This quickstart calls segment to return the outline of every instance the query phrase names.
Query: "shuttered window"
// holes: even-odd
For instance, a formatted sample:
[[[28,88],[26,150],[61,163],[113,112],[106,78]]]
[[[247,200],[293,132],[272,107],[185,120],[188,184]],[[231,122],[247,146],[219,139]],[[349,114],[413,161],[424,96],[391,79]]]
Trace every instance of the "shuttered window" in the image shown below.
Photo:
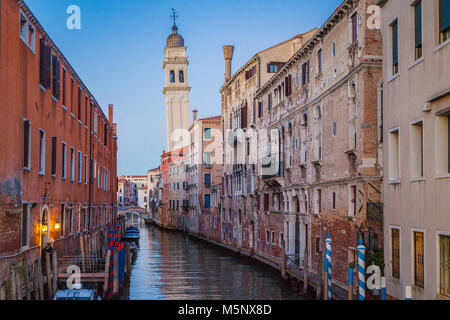
[[[78,87],[78,120],[81,121],[81,99],[82,91],[81,87]]]
[[[248,108],[247,101],[243,107],[242,106],[241,113],[241,128],[247,128],[248,123],[247,118]]]
[[[415,56],[416,60],[422,57],[422,1],[419,0],[414,6],[415,16]]]
[[[450,38],[450,0],[439,0],[439,29],[441,36],[440,38],[442,43]]]
[[[400,240],[399,229],[391,229],[391,252],[392,258],[391,256],[392,262],[392,276],[399,279],[400,277]]]
[[[52,93],[53,97],[59,100],[60,96],[60,64],[59,60],[56,55],[52,55]]]
[[[23,127],[23,167],[26,169],[30,169],[31,165],[31,160],[30,162],[31,157],[30,154],[31,156],[30,150],[31,152],[31,146],[30,142],[31,138],[31,125],[30,121],[26,120],[24,120]]]
[[[391,25],[392,31],[392,52],[393,74],[397,74],[398,72],[398,65],[399,61],[398,50],[398,22],[397,20]]]
[[[424,286],[424,234],[421,232],[415,232],[413,233],[414,237],[414,254],[415,252],[414,259],[414,281],[415,285],[423,288]]]
[[[322,50],[320,50],[322,49],[318,50],[317,54],[318,62],[318,71],[320,75],[322,72]]]
[[[52,147],[51,154],[51,175],[54,176],[56,175],[57,161],[57,138],[55,137],[53,137],[51,138],[52,142],[51,149]]]
[[[266,193],[264,195],[264,211],[269,211],[269,195],[270,194]]]
[[[51,49],[45,42],[44,38],[40,38],[40,83],[45,89],[49,89],[51,86]]]
[[[352,22],[352,42],[353,42],[357,41],[358,37],[358,25],[357,27],[358,21],[358,17],[356,12],[351,18]]]

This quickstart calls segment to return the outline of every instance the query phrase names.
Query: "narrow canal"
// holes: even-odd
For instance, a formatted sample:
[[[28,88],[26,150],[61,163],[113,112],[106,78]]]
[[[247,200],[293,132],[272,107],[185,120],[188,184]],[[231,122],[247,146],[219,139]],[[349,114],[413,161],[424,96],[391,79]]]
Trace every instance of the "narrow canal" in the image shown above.
[[[205,299],[300,299],[281,279],[279,274],[264,266],[238,257],[216,248],[211,245],[188,237],[180,233],[165,231],[153,226],[144,225],[140,226],[141,232],[140,245],[137,258],[133,263],[129,287],[122,290],[121,298],[133,300],[186,299],[190,300]]]

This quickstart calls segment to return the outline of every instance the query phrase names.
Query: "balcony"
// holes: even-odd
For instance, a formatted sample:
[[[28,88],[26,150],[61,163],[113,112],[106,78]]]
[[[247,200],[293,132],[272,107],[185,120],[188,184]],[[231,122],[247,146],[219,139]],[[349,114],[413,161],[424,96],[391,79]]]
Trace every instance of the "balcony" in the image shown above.
[[[284,177],[284,172],[285,168],[284,166],[284,162],[279,162],[278,168],[276,173],[263,174],[262,177],[263,180],[271,179],[276,178]],[[272,163],[271,163],[267,165],[262,165],[263,171],[272,171],[273,169],[272,167]]]

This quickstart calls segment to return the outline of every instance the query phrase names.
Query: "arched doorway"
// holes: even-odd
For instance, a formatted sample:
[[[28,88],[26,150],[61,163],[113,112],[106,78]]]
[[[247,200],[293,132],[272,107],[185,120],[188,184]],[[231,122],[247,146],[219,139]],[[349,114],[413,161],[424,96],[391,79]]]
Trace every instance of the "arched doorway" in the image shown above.
[[[49,219],[50,221],[49,209],[47,205],[42,206],[41,215],[41,223],[40,227],[41,241],[41,248],[45,248],[50,241],[49,231]]]

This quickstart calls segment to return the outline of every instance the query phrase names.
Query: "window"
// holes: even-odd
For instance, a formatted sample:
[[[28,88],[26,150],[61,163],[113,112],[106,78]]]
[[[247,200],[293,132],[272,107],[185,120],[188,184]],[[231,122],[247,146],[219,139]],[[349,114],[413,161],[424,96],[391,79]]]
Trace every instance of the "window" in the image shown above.
[[[51,140],[52,140],[51,151],[51,174],[52,176],[56,176],[57,170],[57,139],[56,137],[52,137]]]
[[[78,182],[81,183],[82,181],[82,155],[81,151],[78,151]]]
[[[318,73],[321,74],[322,72],[322,49],[319,49],[317,53],[318,65]]]
[[[411,140],[410,143],[411,149],[410,147],[411,164],[410,169],[411,167],[411,177],[415,178],[424,176],[424,168],[423,145],[423,122],[422,121],[412,124],[410,129],[411,131],[410,136]]]
[[[349,210],[348,214],[351,218],[352,217],[356,216],[357,208],[357,202],[356,200],[357,190],[355,185],[353,185],[349,187]]]
[[[40,38],[40,85],[45,89],[49,89],[51,86],[51,49],[46,43],[44,38]]]
[[[43,130],[39,129],[39,174],[45,174],[45,133]]]
[[[82,91],[81,87],[78,87],[78,115],[77,113],[78,117],[78,120],[81,121],[81,101]]]
[[[337,56],[336,55],[336,43],[337,42],[333,41],[332,48],[333,57]]]
[[[415,41],[415,58],[416,60],[422,57],[422,2],[423,1],[419,0],[414,4],[414,23],[415,31],[414,29],[415,35],[414,34]]]
[[[204,152],[203,155],[204,164],[206,165],[210,165],[212,164],[211,161],[211,152]]]
[[[439,0],[439,33],[440,43],[447,41],[450,37],[450,0]]]
[[[205,209],[209,209],[210,207],[210,194],[205,194],[204,197],[204,207]]]
[[[185,71],[181,70],[179,72],[179,81],[180,83],[184,83],[184,72]]]
[[[25,15],[21,12],[20,13],[20,26],[19,33],[20,37],[28,46],[34,52],[35,48],[35,44],[36,34],[34,26],[30,23]]]
[[[271,244],[274,245],[275,245],[276,240],[275,239],[275,231],[272,231]]]
[[[398,128],[389,132],[389,137],[388,144],[389,142],[388,151],[388,163],[389,167],[388,171],[389,175],[389,181],[398,181],[400,178],[400,152],[399,148],[400,148],[399,132]]]
[[[280,71],[283,68],[284,64],[285,63],[276,62],[272,62],[268,64],[267,65],[267,72],[270,73],[276,73]]]
[[[60,231],[62,236],[63,235],[65,234],[65,212],[65,204],[61,204],[60,218],[61,224]]]
[[[88,98],[89,97],[85,96],[85,113],[84,111],[85,115],[85,124],[87,127],[88,121]]]
[[[358,40],[358,17],[357,13],[354,13],[351,17],[351,32],[352,38],[351,36],[352,43],[353,43]]]
[[[306,62],[302,64],[301,70],[302,76],[302,86],[303,86],[309,83],[309,61],[306,61]]]
[[[423,232],[413,232],[414,242],[414,284],[419,287],[424,287],[424,236]]]
[[[332,210],[336,210],[336,192],[333,192],[332,195]]]
[[[29,246],[30,231],[30,205],[28,204],[23,204],[22,208],[21,221],[21,248],[25,248]]]
[[[392,74],[394,75],[398,73],[399,71],[399,62],[398,43],[399,39],[398,38],[398,20],[396,20],[391,24],[392,40]]]
[[[204,128],[204,140],[211,140],[212,138],[212,132],[211,128]]]
[[[62,90],[62,103],[64,107],[66,104],[66,71],[63,67],[62,83],[63,81]]]
[[[210,187],[211,185],[211,174],[204,174],[204,183],[205,187]]]
[[[60,96],[60,62],[56,55],[54,53],[52,56],[52,96],[57,100],[59,100]]]
[[[269,93],[268,98],[268,108],[269,112],[271,111],[272,107],[272,93]]]
[[[321,189],[316,189],[316,213],[319,214],[321,213],[321,202],[322,198]]]
[[[400,230],[392,227],[391,232],[391,251],[392,267],[391,271],[394,278],[400,278]]]
[[[66,177],[66,145],[63,141],[62,146],[62,178],[65,179]]]
[[[435,131],[435,138],[436,168],[436,173],[439,175],[446,175],[450,173],[450,110],[443,113],[439,113],[436,118]]]
[[[440,295],[450,297],[450,236],[446,235],[439,235],[439,243],[440,265],[440,282],[439,280]]]
[[[75,79],[71,78],[71,90],[70,97],[71,101],[70,102],[71,111],[73,114],[73,101],[74,85],[74,80]]]
[[[251,78],[255,75],[256,75],[256,65],[252,67],[252,68],[245,72],[245,80],[249,80]]]
[[[84,159],[85,165],[84,163],[85,171],[85,184],[89,183],[88,182],[88,156],[86,155],[85,154]]]
[[[74,148],[71,148],[70,151],[70,168],[71,166],[70,180],[73,181],[75,180],[75,152]]]
[[[320,253],[320,237],[315,237],[315,253],[318,254]]]
[[[172,69],[170,72],[170,83],[175,83],[175,73]]]
[[[27,120],[24,120],[23,125],[23,166],[26,170],[31,168],[31,122]]]
[[[268,245],[270,242],[270,230],[268,229],[266,229],[266,235],[265,240]]]

